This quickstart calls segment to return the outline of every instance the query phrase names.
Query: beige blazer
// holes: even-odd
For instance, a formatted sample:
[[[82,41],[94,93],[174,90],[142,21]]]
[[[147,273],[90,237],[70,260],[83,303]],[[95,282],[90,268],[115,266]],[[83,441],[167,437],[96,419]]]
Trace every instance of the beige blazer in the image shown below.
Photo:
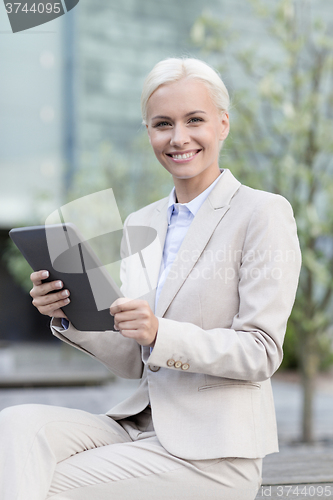
[[[194,218],[170,271],[161,293],[155,313],[159,320],[159,327],[155,346],[151,354],[149,348],[141,348],[134,340],[125,338],[118,332],[81,332],[70,326],[68,330],[62,330],[59,319],[52,319],[52,331],[57,337],[97,358],[119,377],[142,379],[135,394],[108,412],[116,420],[138,413],[151,403],[154,427],[161,443],[170,454],[187,459],[209,459],[221,457],[241,457],[254,458],[278,451],[277,432],[270,378],[280,365],[282,358],[282,347],[287,321],[293,305],[300,271],[301,257],[295,222],[290,204],[281,196],[249,188],[240,184],[229,170],[225,170],[220,179]],[[125,222],[129,225],[144,225],[154,227],[158,233],[159,248],[153,246],[143,254],[146,270],[126,258],[122,265],[123,293],[130,297],[144,296],[154,311],[155,293],[163,246],[167,229],[167,197],[130,215]],[[152,289],[147,291],[147,274]]]

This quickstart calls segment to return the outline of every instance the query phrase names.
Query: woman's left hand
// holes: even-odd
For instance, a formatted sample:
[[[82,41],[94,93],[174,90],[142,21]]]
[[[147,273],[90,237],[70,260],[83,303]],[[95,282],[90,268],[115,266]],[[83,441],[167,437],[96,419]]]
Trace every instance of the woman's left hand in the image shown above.
[[[159,325],[157,317],[153,313],[147,301],[138,299],[120,298],[113,302],[110,308],[110,314],[114,316],[115,329],[119,330],[124,337],[135,339],[140,345],[145,346],[152,347],[154,346]]]

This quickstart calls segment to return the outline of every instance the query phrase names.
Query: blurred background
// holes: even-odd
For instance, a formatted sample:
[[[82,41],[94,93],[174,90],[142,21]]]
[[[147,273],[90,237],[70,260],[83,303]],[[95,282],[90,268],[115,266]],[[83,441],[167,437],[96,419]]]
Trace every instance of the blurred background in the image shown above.
[[[105,411],[135,388],[136,382],[115,381],[107,371],[93,359],[64,345],[50,334],[48,318],[41,316],[31,304],[29,275],[31,270],[8,239],[8,231],[14,227],[43,224],[48,214],[72,200],[112,186],[123,221],[130,212],[169,194],[173,184],[169,175],[158,163],[150,149],[145,130],[141,124],[140,95],[144,78],[156,62],[166,57],[192,56],[201,58],[219,70],[231,96],[231,131],[221,154],[221,167],[229,168],[240,181],[252,187],[282,194],[291,202],[297,222],[303,257],[303,266],[296,303],[288,325],[283,364],[273,380],[282,439],[309,442],[333,439],[332,409],[333,317],[332,296],[333,278],[333,7],[325,0],[273,0],[269,2],[254,0],[167,0],[82,0],[70,12],[46,24],[16,34],[12,34],[4,5],[0,4],[0,315],[0,408],[22,402],[45,402]]]

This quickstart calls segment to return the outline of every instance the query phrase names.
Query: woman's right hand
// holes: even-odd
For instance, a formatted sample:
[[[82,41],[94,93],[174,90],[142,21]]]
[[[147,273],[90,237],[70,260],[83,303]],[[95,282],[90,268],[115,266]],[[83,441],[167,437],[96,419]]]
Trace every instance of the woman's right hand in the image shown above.
[[[43,282],[49,275],[48,271],[43,270],[34,272],[29,276],[34,286],[30,292],[31,297],[33,298],[32,303],[38,310],[41,314],[51,316],[49,317],[63,318],[68,319],[64,312],[60,309],[71,301],[68,297],[70,293],[69,290],[60,290],[64,287],[61,281]]]

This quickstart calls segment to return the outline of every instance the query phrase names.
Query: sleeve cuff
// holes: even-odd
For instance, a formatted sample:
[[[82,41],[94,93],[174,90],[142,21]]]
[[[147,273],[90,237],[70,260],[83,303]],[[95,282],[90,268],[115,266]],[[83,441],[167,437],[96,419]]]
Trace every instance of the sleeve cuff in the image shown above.
[[[63,318],[61,320],[61,326],[65,329],[63,330],[67,330],[69,327],[69,321],[67,319]]]

